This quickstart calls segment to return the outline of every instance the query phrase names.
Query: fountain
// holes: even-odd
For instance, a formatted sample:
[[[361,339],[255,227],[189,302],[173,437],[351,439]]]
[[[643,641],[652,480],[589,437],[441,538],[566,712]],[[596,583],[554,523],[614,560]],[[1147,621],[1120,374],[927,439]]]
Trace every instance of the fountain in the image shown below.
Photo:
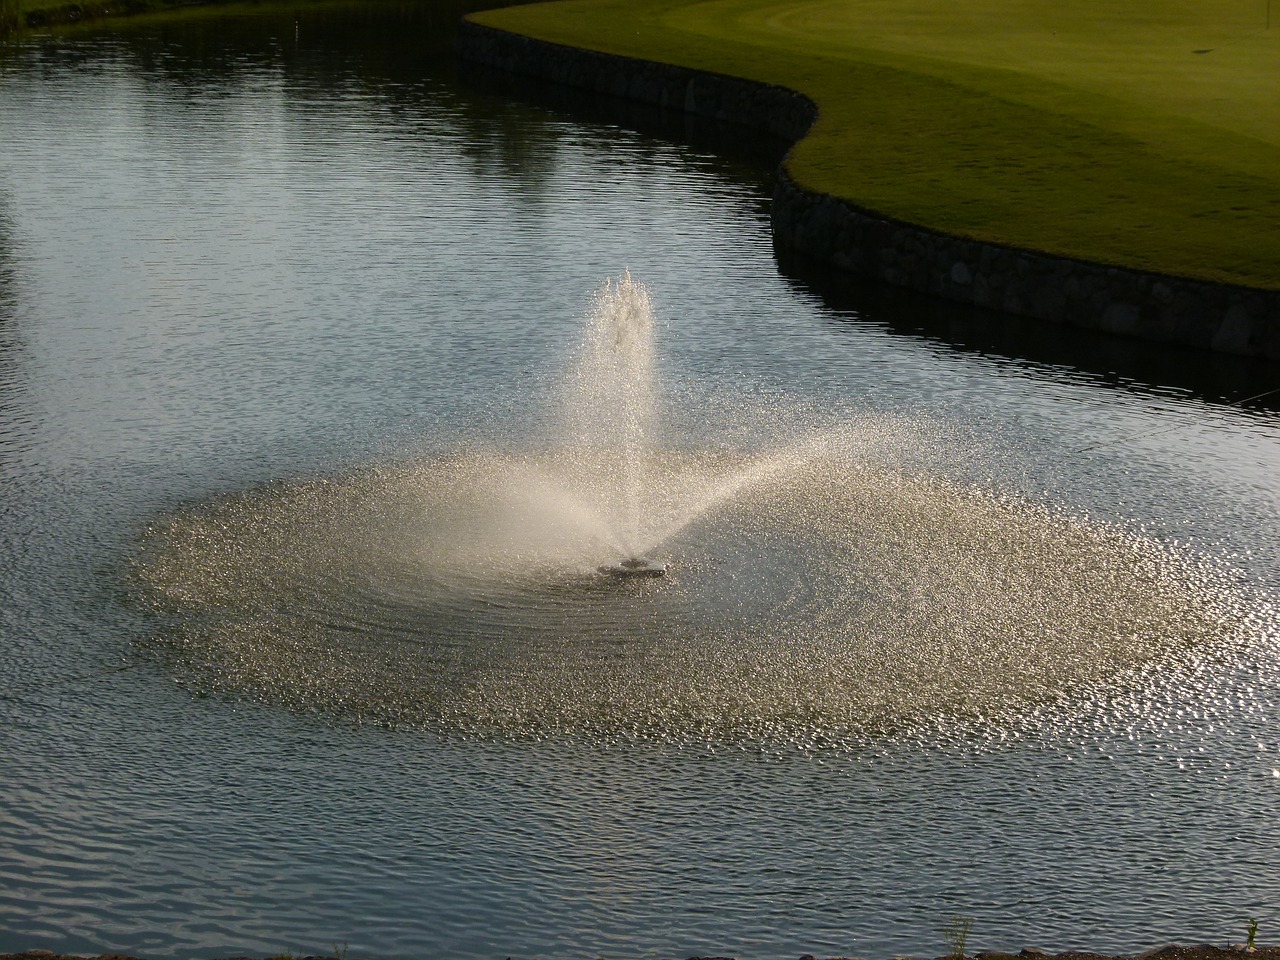
[[[194,688],[362,720],[480,736],[550,736],[820,745],[988,728],[1004,732],[1043,726],[1115,698],[1153,671],[1175,671],[1191,651],[1227,644],[1248,627],[1233,615],[1232,591],[1211,567],[1154,540],[950,479],[947,441],[919,422],[839,407],[820,412],[780,397],[765,404],[734,401],[723,392],[667,403],[655,390],[652,307],[644,287],[625,274],[598,291],[546,437],[442,438],[441,452],[306,481],[282,482],[185,509],[154,524],[139,555],[138,574],[147,596],[167,618],[157,643],[181,680]]]
[[[667,570],[666,564],[646,558],[632,557],[613,564],[605,564],[598,567],[597,571],[603,574],[611,576],[664,576]]]
[[[640,543],[642,502],[656,411],[653,390],[653,314],[647,290],[632,279],[628,270],[618,281],[608,280],[594,298],[581,351],[567,384],[565,433],[578,448],[580,460],[593,466],[598,492],[595,498],[628,556],[620,561],[599,565],[598,572],[613,577],[660,576],[666,574],[666,564],[634,554]]]

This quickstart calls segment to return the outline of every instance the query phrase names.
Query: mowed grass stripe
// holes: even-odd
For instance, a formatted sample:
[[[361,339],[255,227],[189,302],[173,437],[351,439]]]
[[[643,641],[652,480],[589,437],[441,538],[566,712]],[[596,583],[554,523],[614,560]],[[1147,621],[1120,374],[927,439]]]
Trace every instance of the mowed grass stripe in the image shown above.
[[[1123,5],[1097,0],[1052,3],[1042,0],[755,0],[559,0],[472,15],[478,21],[558,43],[756,79],[802,91],[819,105],[819,121],[787,161],[790,175],[803,187],[840,196],[863,208],[953,234],[1097,262],[1280,290],[1280,23],[1265,27],[1265,0],[1212,0]]]

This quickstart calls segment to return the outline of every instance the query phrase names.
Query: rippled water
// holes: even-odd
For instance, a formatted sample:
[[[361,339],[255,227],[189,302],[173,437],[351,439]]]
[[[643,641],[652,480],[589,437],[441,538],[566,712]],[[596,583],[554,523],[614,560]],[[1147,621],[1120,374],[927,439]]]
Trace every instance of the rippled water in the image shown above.
[[[768,240],[766,168],[708,152],[706,130],[685,143],[657,118],[630,116],[647,134],[613,126],[599,104],[557,111],[454,80],[445,17],[390,6],[357,18],[329,11],[222,13],[27,42],[0,53],[0,949],[127,950],[163,958],[349,949],[352,956],[941,954],[950,917],[973,917],[969,947],[1138,949],[1171,939],[1240,940],[1253,916],[1265,941],[1280,910],[1280,416],[1275,402],[1280,369],[1020,325],[778,269]],[[592,576],[596,538],[580,507],[609,484],[568,451],[559,410],[597,286],[627,268],[647,285],[654,310],[659,431],[640,493],[667,579],[619,583]]]

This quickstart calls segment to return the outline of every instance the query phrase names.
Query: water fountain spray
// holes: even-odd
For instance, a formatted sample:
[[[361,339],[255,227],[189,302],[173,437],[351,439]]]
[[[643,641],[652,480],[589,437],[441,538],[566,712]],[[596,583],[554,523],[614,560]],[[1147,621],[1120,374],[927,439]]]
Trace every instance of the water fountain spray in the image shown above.
[[[594,296],[583,345],[568,382],[567,420],[581,456],[602,466],[600,488],[623,559],[597,567],[599,573],[617,577],[654,577],[666,574],[667,564],[639,555],[643,548],[642,524],[656,412],[653,360],[653,314],[647,289],[625,272],[621,278],[608,280]]]
[[[681,403],[679,419],[659,419],[652,318],[646,290],[626,274],[599,289],[552,411],[551,437],[480,438],[406,463],[376,464],[332,477],[272,484],[184,509],[156,524],[139,556],[139,582],[182,622],[171,643],[182,675],[218,694],[228,690],[306,710],[331,709],[388,724],[417,723],[481,734],[723,740],[813,745],[903,735],[929,737],[972,721],[1042,725],[1045,709],[1088,704],[1139,671],[1162,672],[1189,651],[1219,649],[1275,620],[1234,593],[1230,574],[1148,538],[958,482],[947,474],[946,447],[929,425],[850,409],[736,402],[722,390]],[[598,589],[615,578],[664,577],[666,549],[678,550],[686,576],[664,578],[659,590]]]

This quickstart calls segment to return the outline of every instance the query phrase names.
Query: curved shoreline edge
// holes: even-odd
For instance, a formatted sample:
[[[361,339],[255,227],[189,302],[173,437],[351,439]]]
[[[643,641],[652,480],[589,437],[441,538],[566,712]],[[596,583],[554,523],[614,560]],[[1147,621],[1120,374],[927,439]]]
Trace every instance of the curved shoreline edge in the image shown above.
[[[774,244],[790,253],[849,274],[866,277],[960,303],[1042,321],[1211,351],[1280,360],[1280,292],[1212,282],[1078,260],[959,237],[877,214],[834,196],[808,191],[789,178],[785,160],[779,170],[771,210]],[[797,143],[817,119],[817,105],[796,91],[731,76],[566,46],[463,19],[457,30],[458,56],[471,64],[706,118]]]
[[[1102,954],[1090,951],[1074,950],[1052,953],[1038,949],[1024,949],[1016,954],[998,950],[980,950],[970,954],[959,952],[939,957],[935,960],[1280,960],[1280,946],[1255,946],[1238,945],[1223,947],[1210,944],[1187,945],[1169,944],[1137,954]],[[65,954],[43,949],[29,949],[19,953],[0,953],[0,960],[140,960],[135,955],[123,953],[81,954]],[[278,954],[265,960],[345,960],[346,950],[339,951],[336,947],[333,954],[296,957],[293,953]],[[692,955],[686,960],[737,960],[729,956],[706,956]],[[225,960],[256,960],[250,956],[239,955]],[[819,960],[812,954],[804,954],[798,960]],[[860,960],[852,957],[835,957],[828,960]]]

